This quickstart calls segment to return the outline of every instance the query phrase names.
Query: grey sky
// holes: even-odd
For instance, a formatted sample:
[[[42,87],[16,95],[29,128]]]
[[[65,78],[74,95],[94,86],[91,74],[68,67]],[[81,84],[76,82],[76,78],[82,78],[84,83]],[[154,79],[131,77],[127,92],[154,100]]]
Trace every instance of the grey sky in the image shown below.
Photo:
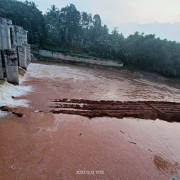
[[[157,36],[162,38],[166,38],[170,40],[175,40],[180,42],[180,38],[179,34],[180,30],[180,24],[174,22],[180,22],[180,0],[112,0],[110,1],[104,0],[50,0],[52,1],[47,0],[33,0],[38,6],[39,9],[45,13],[50,6],[50,5],[54,4],[60,9],[72,3],[75,5],[80,12],[85,11],[89,13],[96,14],[100,15],[103,23],[108,25],[111,31],[114,27],[118,27],[119,31],[123,33],[126,36],[136,31],[145,32],[145,34],[150,33],[156,34]],[[150,24],[152,24],[152,28],[150,28]]]

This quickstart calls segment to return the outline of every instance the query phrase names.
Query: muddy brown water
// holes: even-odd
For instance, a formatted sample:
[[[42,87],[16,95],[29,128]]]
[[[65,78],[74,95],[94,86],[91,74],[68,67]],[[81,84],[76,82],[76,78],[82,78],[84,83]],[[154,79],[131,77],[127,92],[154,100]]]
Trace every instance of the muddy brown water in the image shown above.
[[[157,120],[132,118],[128,117],[124,118],[103,117],[88,119],[90,118],[77,115],[61,114],[53,114],[48,111],[53,99],[84,99],[94,101],[147,101],[180,102],[180,85],[171,86],[171,83],[167,81],[153,81],[125,71],[117,72],[113,70],[93,69],[92,68],[49,63],[51,64],[46,64],[30,64],[24,78],[22,85],[33,86],[33,91],[25,96],[14,99],[25,99],[29,100],[29,108],[21,107],[16,107],[16,111],[22,113],[23,117],[18,117],[14,114],[10,114],[0,119],[0,179],[18,179],[22,180],[29,179],[35,180],[44,179],[113,179],[153,179],[162,180],[171,178],[174,176],[180,176],[180,123],[171,123],[157,119]]]

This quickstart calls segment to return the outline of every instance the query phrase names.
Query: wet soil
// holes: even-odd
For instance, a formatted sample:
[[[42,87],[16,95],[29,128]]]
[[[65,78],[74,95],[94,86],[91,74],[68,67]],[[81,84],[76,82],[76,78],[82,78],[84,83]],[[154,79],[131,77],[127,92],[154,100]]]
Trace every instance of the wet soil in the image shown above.
[[[16,108],[5,106],[1,107],[0,106],[0,110],[3,111],[10,112],[18,117],[23,117],[28,111],[28,109],[26,108],[22,108],[20,107]]]
[[[114,117],[118,118],[131,117],[145,119],[150,119],[154,120],[159,118],[160,119],[170,122],[180,122],[180,103],[171,102],[167,102],[145,101],[127,101],[123,102],[119,101],[93,101],[81,99],[80,100],[76,99],[69,100],[65,99],[54,99],[56,100],[52,100],[53,104],[49,107],[52,108],[51,112],[55,114],[59,114],[61,113],[78,115],[85,116],[90,118],[99,117]]]
[[[113,179],[117,180],[121,179],[160,180],[169,179],[175,176],[180,176],[180,155],[179,151],[180,147],[180,123],[175,122],[171,123],[158,119],[157,120],[128,117],[120,118],[115,116],[117,111],[126,112],[128,107],[139,112],[156,112],[153,108],[159,111],[166,112],[178,110],[180,101],[180,89],[168,85],[157,81],[149,81],[146,79],[138,79],[126,72],[116,72],[109,70],[103,70],[67,65],[47,64],[30,64],[24,78],[23,86],[32,86],[33,89],[31,93],[20,97],[13,97],[12,100],[27,99],[29,102],[29,108],[23,107],[4,107],[7,111],[14,112],[0,119],[0,180],[7,180],[16,179],[23,180],[30,179],[34,180],[73,179],[77,180],[90,179]],[[85,116],[77,115],[81,111],[94,113],[96,107],[99,112],[109,109],[113,111],[109,117],[104,116],[100,117],[89,118],[89,115]],[[79,111],[77,114],[71,114],[63,113],[53,114],[50,110]],[[18,118],[17,112],[24,115]],[[160,108],[155,101],[159,101],[161,105]],[[127,106],[121,106],[123,102]],[[58,106],[57,108],[49,106]]]

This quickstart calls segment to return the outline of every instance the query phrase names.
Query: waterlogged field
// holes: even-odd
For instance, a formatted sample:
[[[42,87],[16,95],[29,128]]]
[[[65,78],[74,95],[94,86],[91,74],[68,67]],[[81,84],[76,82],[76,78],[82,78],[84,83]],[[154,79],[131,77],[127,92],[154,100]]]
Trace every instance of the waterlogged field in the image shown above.
[[[98,109],[107,111],[111,108],[115,112],[119,106],[118,102],[127,101],[136,103],[136,101],[150,101],[173,102],[180,103],[180,86],[177,84],[173,85],[167,80],[161,81],[148,79],[136,74],[132,74],[126,71],[118,71],[103,69],[94,69],[85,67],[48,63],[50,64],[39,64],[33,63],[28,66],[28,71],[22,79],[20,86],[14,86],[7,83],[1,83],[0,92],[1,106],[8,106],[6,114],[0,119],[0,157],[3,161],[0,161],[0,179],[61,179],[151,179],[169,179],[180,174],[180,155],[179,151],[180,147],[180,124],[175,122],[171,123],[164,121],[164,119],[158,119],[154,120],[146,118],[123,117],[119,118],[113,116],[109,117],[107,115],[96,116],[91,118],[89,111],[93,113]],[[52,106],[57,108],[58,112],[62,107],[66,112],[51,114]],[[81,111],[88,112],[88,116],[81,116]],[[137,108],[133,104],[127,112]],[[102,103],[106,101],[111,102],[105,106]],[[21,113],[21,117],[16,116]],[[113,101],[115,106],[112,108]],[[144,111],[141,108],[139,112]],[[124,107],[121,105],[120,110]],[[85,104],[87,108],[83,108]],[[67,113],[67,111],[74,113]]]

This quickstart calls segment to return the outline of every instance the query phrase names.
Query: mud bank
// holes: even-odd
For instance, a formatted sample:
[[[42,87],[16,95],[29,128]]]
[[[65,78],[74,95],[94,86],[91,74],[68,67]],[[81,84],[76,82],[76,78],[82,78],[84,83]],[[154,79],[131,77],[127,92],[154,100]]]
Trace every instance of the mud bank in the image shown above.
[[[150,119],[154,120],[157,119],[161,119],[170,122],[180,122],[180,103],[167,102],[145,101],[139,101],[135,102],[131,101],[127,101],[123,102],[119,101],[94,101],[79,99],[81,100],[75,99],[70,100],[62,99],[56,99],[51,101],[55,104],[53,104],[49,107],[54,109],[51,110],[52,113],[57,114],[63,113],[67,114],[71,114],[85,116],[90,118],[99,117],[114,117],[118,118],[131,117],[143,119]]]
[[[24,80],[22,86],[29,86],[33,89],[27,93],[20,96],[13,95],[13,101],[20,101],[24,99],[28,101],[28,107],[21,107],[21,103],[17,107],[5,108],[11,112],[7,116],[0,119],[0,179],[5,180],[17,179],[22,180],[30,179],[34,180],[65,179],[75,180],[92,179],[113,179],[117,180],[121,179],[160,180],[169,179],[175,176],[180,176],[180,135],[179,131],[180,127],[180,123],[171,123],[158,119],[154,121],[150,119],[146,120],[128,117],[121,118],[107,117],[97,117],[90,119],[88,117],[70,114],[52,114],[50,110],[59,110],[59,108],[50,108],[50,106],[63,105],[62,110],[70,110],[75,108],[77,104],[80,108],[86,105],[88,109],[76,109],[76,111],[95,111],[92,109],[96,107],[101,111],[104,107],[111,110],[110,101],[114,103],[116,107],[122,109],[121,105],[122,101],[130,101],[130,107],[135,108],[132,104],[138,101],[148,101],[175,102],[180,103],[180,89],[157,81],[149,81],[146,79],[134,79],[132,74],[124,72],[116,72],[109,70],[94,69],[83,67],[67,65],[51,64],[30,64]],[[102,102],[106,102],[105,106],[99,107],[98,103],[102,104]],[[22,113],[23,117],[18,117],[15,113]],[[65,102],[51,102],[59,99]],[[72,100],[68,103],[66,99]],[[136,106],[142,108],[145,106]],[[73,107],[65,107],[69,105]]]

